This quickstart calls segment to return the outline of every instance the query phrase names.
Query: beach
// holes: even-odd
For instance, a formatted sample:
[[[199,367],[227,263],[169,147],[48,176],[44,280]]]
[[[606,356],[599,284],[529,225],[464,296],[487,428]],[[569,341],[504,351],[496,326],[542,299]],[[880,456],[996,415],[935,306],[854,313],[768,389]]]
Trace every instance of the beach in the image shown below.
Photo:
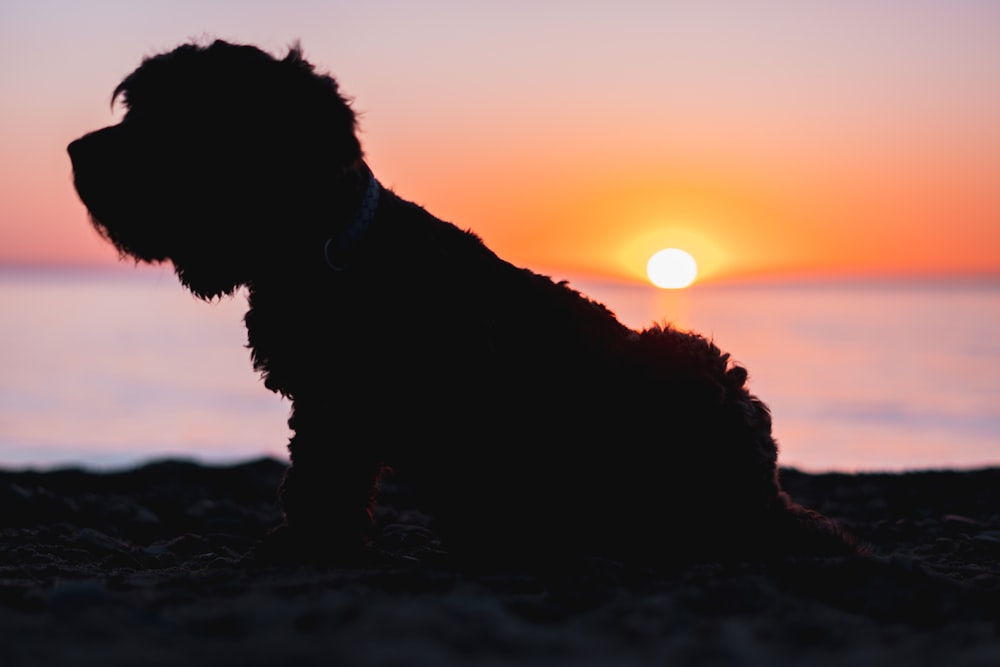
[[[797,559],[768,563],[711,563],[660,569],[591,558],[543,570],[466,567],[452,560],[433,534],[431,519],[411,504],[406,490],[388,481],[379,511],[372,561],[355,565],[255,565],[242,558],[281,517],[274,495],[284,467],[277,459],[260,459],[237,465],[213,466],[182,461],[162,461],[110,473],[68,469],[0,472],[0,665],[464,665],[1000,665],[1000,468],[876,474],[809,474],[784,468],[781,481],[795,500],[840,521],[869,551],[863,558]]]

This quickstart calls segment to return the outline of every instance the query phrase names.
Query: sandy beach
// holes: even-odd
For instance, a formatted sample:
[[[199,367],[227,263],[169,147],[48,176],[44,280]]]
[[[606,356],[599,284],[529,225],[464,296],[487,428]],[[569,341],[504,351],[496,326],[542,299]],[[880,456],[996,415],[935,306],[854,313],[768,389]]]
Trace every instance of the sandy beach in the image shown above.
[[[998,665],[1000,656],[1000,469],[863,475],[783,473],[783,483],[795,500],[837,519],[870,549],[866,558],[797,560],[767,564],[704,564],[679,570],[638,569],[623,563],[587,560],[544,572],[474,570],[451,562],[429,528],[429,518],[410,505],[405,490],[389,483],[378,515],[377,556],[364,567],[250,566],[240,559],[280,517],[274,495],[284,465],[270,458],[223,468],[170,460],[116,473],[0,471],[0,665],[426,665]]]

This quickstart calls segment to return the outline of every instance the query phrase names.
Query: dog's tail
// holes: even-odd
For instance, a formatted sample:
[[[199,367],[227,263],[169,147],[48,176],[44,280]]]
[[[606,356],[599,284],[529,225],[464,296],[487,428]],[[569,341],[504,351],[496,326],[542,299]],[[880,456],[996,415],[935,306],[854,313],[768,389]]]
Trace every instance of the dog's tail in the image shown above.
[[[864,555],[868,551],[854,536],[836,521],[820,513],[792,501],[785,492],[781,492],[778,499],[779,505],[772,511],[760,537],[765,550],[764,556],[780,557],[827,557]]]

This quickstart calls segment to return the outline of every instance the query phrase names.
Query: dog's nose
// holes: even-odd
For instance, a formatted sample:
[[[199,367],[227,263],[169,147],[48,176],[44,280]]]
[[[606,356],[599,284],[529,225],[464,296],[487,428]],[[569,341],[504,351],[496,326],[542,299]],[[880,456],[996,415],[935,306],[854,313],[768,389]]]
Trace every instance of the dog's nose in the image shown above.
[[[81,147],[82,143],[82,139],[77,139],[70,143],[67,148],[68,153],[73,164],[75,166],[82,151]]]
[[[87,156],[94,153],[93,147],[94,143],[92,134],[89,134],[75,140],[68,145],[67,150],[74,170],[78,170],[82,164],[86,164],[88,161]]]
[[[67,148],[71,161],[75,168],[84,163],[116,161],[122,157],[121,152],[126,140],[122,133],[120,124],[100,129],[82,136],[69,144]]]

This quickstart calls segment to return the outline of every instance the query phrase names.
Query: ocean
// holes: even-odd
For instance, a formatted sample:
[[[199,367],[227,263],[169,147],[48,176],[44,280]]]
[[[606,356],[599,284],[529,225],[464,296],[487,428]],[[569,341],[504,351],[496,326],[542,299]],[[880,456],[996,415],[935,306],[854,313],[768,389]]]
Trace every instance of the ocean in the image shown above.
[[[710,337],[750,372],[751,389],[772,408],[781,464],[809,471],[894,471],[1000,465],[1000,280],[956,281],[861,281],[698,285],[681,291],[578,280],[571,285],[611,308],[625,324],[638,327],[665,320]],[[244,295],[206,305],[187,294],[167,270],[52,271],[4,269],[0,279],[0,468],[47,468],[72,465],[98,469],[118,468],[170,456],[216,464],[264,455],[285,457],[289,403],[265,390],[250,365],[242,319]]]

